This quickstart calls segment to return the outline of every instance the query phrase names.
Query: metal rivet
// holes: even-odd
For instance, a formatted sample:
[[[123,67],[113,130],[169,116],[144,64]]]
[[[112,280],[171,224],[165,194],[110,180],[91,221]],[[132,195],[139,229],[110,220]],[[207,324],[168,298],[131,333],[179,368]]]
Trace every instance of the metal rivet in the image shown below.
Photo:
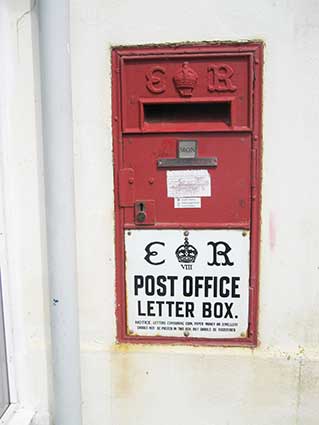
[[[131,235],[131,231],[128,231],[127,234],[129,237]]]
[[[246,233],[248,232],[244,231],[242,232],[242,236],[246,237],[245,236],[248,234]]]
[[[128,180],[129,184],[133,184],[134,182],[134,178],[132,177],[131,176]]]
[[[184,331],[184,336],[187,337],[190,335],[189,331]]]
[[[189,231],[184,231],[184,236],[189,236]]]
[[[154,178],[149,178],[149,184],[154,184]]]

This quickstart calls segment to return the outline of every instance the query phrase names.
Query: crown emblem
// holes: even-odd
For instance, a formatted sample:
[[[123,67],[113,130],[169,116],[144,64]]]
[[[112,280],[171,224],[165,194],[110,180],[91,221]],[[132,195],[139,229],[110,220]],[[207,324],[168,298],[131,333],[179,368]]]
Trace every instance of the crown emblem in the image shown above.
[[[188,62],[184,62],[181,69],[177,71],[173,79],[174,81],[175,86],[181,96],[185,97],[189,97],[193,95],[192,94],[193,90],[196,85],[198,80],[198,76],[196,72],[191,68],[189,67]]]
[[[186,235],[184,243],[177,248],[175,252],[175,254],[177,258],[179,263],[194,263],[198,254],[198,252],[196,248],[188,242],[188,239]]]

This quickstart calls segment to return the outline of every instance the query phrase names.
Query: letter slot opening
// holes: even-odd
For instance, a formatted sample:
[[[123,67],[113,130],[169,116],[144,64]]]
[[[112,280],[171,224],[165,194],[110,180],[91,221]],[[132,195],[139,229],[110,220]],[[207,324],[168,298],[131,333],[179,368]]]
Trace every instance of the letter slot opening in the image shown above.
[[[229,125],[231,125],[231,101],[215,102],[203,102],[181,103],[143,103],[144,115],[144,122],[147,124],[163,124],[168,123],[172,124],[174,123],[178,124],[189,123],[219,123]]]

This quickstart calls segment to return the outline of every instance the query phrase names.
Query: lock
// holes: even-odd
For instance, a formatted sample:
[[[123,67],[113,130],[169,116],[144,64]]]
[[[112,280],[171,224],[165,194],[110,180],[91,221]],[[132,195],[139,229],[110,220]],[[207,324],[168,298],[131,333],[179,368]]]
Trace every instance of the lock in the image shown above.
[[[136,219],[137,223],[143,223],[145,221],[146,217],[145,208],[145,204],[142,202],[138,202],[136,208],[137,212],[136,215]]]
[[[135,202],[134,207],[134,211],[135,219],[134,217],[135,225],[150,225],[155,223],[155,204],[153,200],[140,200]]]

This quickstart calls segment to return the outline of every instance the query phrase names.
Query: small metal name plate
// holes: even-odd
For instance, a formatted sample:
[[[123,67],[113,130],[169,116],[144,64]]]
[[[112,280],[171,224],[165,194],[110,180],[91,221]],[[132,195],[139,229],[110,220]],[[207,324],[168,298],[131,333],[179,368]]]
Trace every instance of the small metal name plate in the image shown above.
[[[216,157],[211,157],[209,158],[162,158],[157,160],[157,164],[158,168],[183,167],[217,167],[218,162]]]
[[[178,141],[178,145],[177,154],[178,158],[196,158],[197,156],[197,140],[180,140]]]
[[[197,157],[197,148],[198,140],[178,140],[177,147],[177,158],[161,158],[157,160],[157,164],[158,168],[167,168],[190,167],[217,167],[217,162],[218,162],[216,157]]]

